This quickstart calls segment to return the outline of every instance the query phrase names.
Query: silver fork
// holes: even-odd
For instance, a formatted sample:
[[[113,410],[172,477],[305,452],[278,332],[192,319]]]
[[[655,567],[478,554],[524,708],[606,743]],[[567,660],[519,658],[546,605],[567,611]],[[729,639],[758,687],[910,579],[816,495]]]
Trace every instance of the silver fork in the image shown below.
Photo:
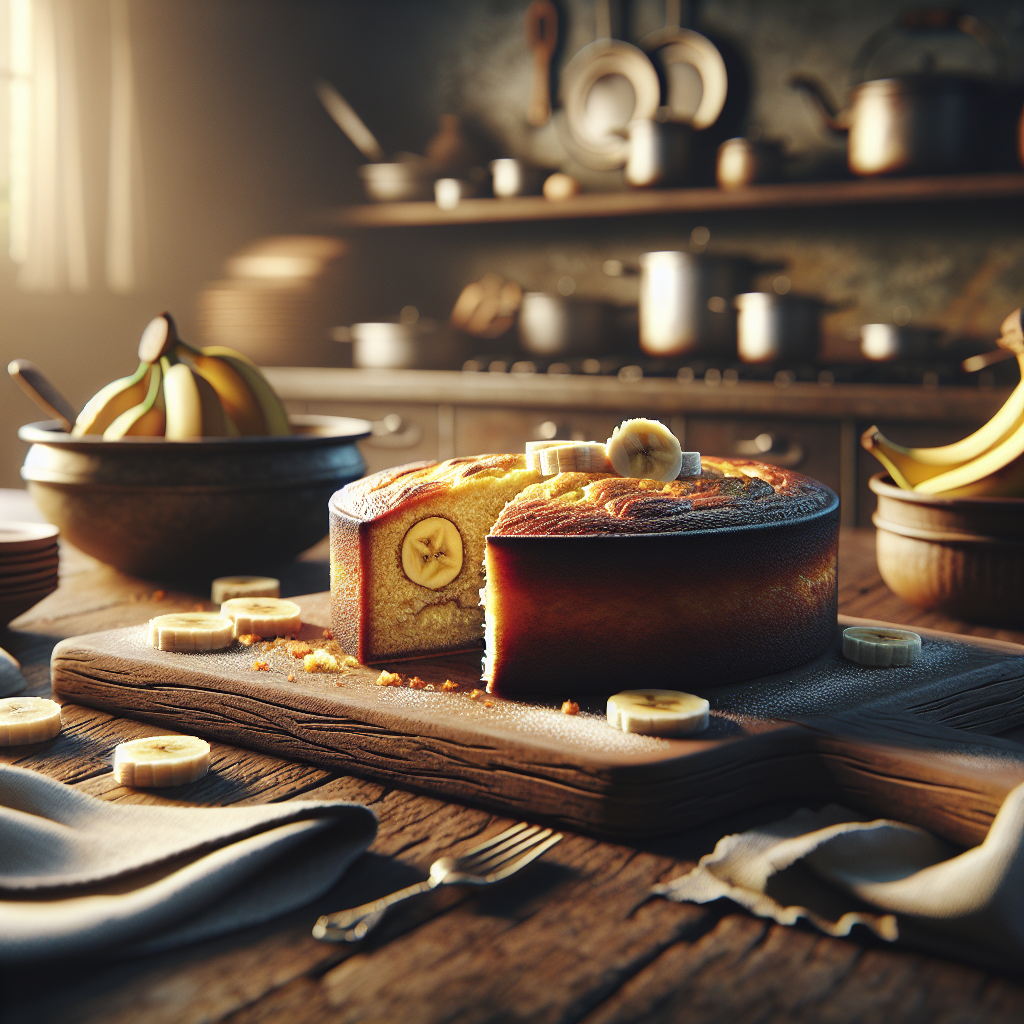
[[[510,876],[540,856],[563,838],[562,834],[521,822],[457,857],[442,857],[431,865],[429,879],[405,888],[362,906],[319,917],[312,931],[313,938],[335,942],[356,942],[364,938],[380,921],[389,907],[412,896],[432,890],[442,885],[463,884],[482,886],[492,884]]]

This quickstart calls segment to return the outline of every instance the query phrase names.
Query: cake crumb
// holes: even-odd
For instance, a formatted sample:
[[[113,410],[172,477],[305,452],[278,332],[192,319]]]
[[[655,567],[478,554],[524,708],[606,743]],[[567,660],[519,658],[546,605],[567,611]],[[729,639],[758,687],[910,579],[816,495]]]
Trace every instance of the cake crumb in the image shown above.
[[[163,600],[166,596],[166,592],[161,589],[154,591],[151,595],[151,599],[158,602]]]
[[[447,679],[441,686],[441,691],[448,692],[457,691],[459,688],[459,684],[449,679]]]
[[[238,642],[244,646],[249,647],[262,641],[262,637],[254,633],[252,634],[245,634],[238,637]]]
[[[494,706],[493,702],[489,701],[485,701],[483,705],[486,708],[490,708]]]
[[[578,714],[580,710],[579,705],[577,702],[570,700],[563,701],[561,708],[561,713],[569,715],[574,715]]]
[[[340,672],[340,666],[336,658],[326,650],[318,649],[303,657],[303,666],[306,673],[325,672]]]
[[[331,629],[327,628],[329,629],[324,629],[322,635],[325,640],[334,640],[334,635]]]
[[[257,671],[269,671],[270,667],[268,661],[258,660],[253,663],[253,669]]]
[[[412,676],[407,683],[408,687],[417,690],[424,689],[427,685],[424,680],[417,676]]]
[[[398,673],[391,673],[386,670],[382,670],[376,682],[380,686],[402,686],[402,676]]]
[[[313,653],[313,649],[305,642],[293,640],[287,643],[287,649],[289,654],[295,658],[303,658],[307,655]]]
[[[287,681],[291,682],[295,682],[295,678],[294,673],[289,673],[287,677]]]
[[[471,691],[468,695],[469,699],[474,700],[480,700],[485,697],[486,691],[482,689],[476,688]]]

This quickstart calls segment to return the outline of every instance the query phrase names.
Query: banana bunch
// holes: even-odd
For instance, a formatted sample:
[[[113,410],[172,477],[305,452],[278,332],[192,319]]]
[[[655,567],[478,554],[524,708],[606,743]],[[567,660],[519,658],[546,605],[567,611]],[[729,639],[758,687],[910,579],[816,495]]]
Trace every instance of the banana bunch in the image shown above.
[[[150,321],[143,333],[138,350],[140,364],[135,373],[106,385],[83,408],[72,431],[74,436],[101,435],[107,440],[133,436],[163,436],[171,440],[248,435],[288,436],[291,432],[285,409],[260,370],[242,353],[220,346],[195,348],[180,340],[172,317],[166,312]]]
[[[968,437],[949,445],[930,448],[907,448],[891,442],[873,425],[862,435],[862,445],[884,465],[898,486],[920,493],[953,497],[981,496],[998,497],[1024,497],[1024,335],[1020,308],[1004,320],[998,344],[1016,355],[1022,379],[1003,405],[987,423]]]

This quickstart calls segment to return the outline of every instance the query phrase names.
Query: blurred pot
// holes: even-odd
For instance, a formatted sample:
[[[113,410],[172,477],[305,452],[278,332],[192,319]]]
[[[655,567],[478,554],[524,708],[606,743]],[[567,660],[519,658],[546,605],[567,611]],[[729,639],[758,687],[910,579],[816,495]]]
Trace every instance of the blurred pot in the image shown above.
[[[371,201],[380,202],[426,200],[433,198],[433,184],[434,176],[416,162],[405,161],[392,163],[371,163],[360,166],[358,172],[363,181],[364,190]]]
[[[489,167],[491,171],[494,197],[503,198],[539,194],[544,173],[520,160],[513,158],[500,158],[490,162]]]
[[[863,324],[860,330],[861,338],[861,352],[868,360],[881,361],[920,358],[931,354],[936,342],[941,335],[941,331],[918,328],[911,328],[890,323]]]
[[[611,334],[611,311],[606,304],[591,300],[570,298],[539,292],[528,292],[523,295],[519,316],[519,333],[523,348],[537,356],[544,357],[599,354],[607,348]]]
[[[716,182],[721,189],[741,188],[756,184],[778,181],[781,175],[783,157],[781,143],[754,141],[744,138],[732,138],[722,143],[718,150],[716,168]]]
[[[462,344],[453,332],[429,320],[424,320],[414,323],[374,322],[353,324],[350,331],[353,348],[353,367],[369,369],[418,369],[445,368],[458,365],[463,357]]]
[[[790,85],[807,93],[819,108],[827,128],[838,134],[847,133],[848,166],[855,175],[930,174],[969,170],[987,162],[1000,131],[1003,84],[1006,77],[1006,49],[997,35],[976,18],[953,9],[905,11],[890,25],[872,34],[855,57],[852,76],[855,83],[847,109],[840,112],[818,82],[802,74],[789,78]],[[880,48],[903,35],[905,46],[915,35],[927,40],[938,31],[966,33],[989,51],[996,72],[990,81],[965,73],[933,73],[926,58],[925,72],[865,80],[867,67]]]
[[[736,295],[735,304],[738,311],[737,326],[737,347],[740,360],[750,363],[812,361],[816,356],[820,340],[820,315],[825,305],[820,300],[810,297],[757,292],[748,292]]]
[[[730,301],[736,294],[749,287],[755,268],[752,262],[740,258],[700,255],[678,251],[647,252],[640,256],[641,274],[639,308],[640,346],[645,353],[654,356],[674,356],[688,354],[719,355],[733,359],[736,349],[736,315]]]
[[[694,130],[690,124],[649,120],[633,120],[627,126],[628,154],[624,172],[626,182],[633,187],[644,188],[683,184],[687,178],[692,160]]]

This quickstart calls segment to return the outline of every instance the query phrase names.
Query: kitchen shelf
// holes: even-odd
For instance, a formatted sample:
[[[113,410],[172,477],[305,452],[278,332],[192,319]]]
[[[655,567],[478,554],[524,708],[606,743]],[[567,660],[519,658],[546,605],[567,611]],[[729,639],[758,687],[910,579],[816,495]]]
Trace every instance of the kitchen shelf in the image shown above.
[[[665,189],[585,194],[555,203],[540,197],[465,200],[453,209],[442,209],[432,202],[371,203],[325,210],[321,219],[332,227],[351,228],[407,227],[624,217],[721,211],[988,200],[1024,198],[1024,174],[1016,172],[906,178],[881,178],[818,182],[769,184],[728,191],[712,188]]]

